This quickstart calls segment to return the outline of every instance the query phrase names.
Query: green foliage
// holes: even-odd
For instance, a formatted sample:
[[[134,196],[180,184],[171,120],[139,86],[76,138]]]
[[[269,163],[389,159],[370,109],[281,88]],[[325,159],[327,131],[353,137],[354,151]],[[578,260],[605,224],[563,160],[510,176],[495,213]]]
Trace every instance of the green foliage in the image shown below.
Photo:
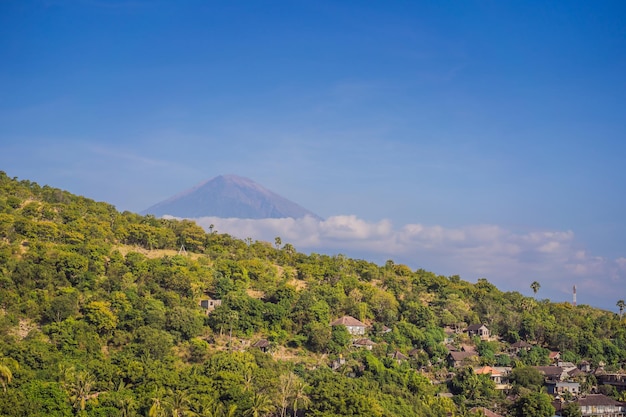
[[[518,397],[520,398],[513,404],[512,411],[514,416],[521,417],[551,417],[554,415],[555,409],[551,404],[551,397],[545,393],[531,392]]]
[[[582,417],[582,412],[580,406],[575,402],[570,402],[568,403],[562,407],[561,412],[561,416],[564,417]]]
[[[511,382],[521,387],[534,391],[538,391],[543,385],[544,380],[544,376],[541,372],[534,368],[529,366],[521,366],[513,369],[509,377]]]
[[[333,326],[331,332],[331,339],[329,345],[329,349],[331,352],[338,353],[345,349],[351,342],[352,337],[345,326],[342,325],[338,326]]]
[[[111,311],[109,302],[101,301],[92,301],[84,309],[85,319],[91,324],[102,334],[109,333],[116,328],[118,320],[117,316]]]
[[[471,367],[466,367],[457,372],[453,379],[451,380],[449,388],[452,393],[456,395],[461,396],[466,399],[467,405],[475,406],[478,405],[483,405],[489,401],[489,399],[494,397],[495,393],[495,385],[488,375],[476,375]]]
[[[626,359],[626,330],[618,314],[587,307],[538,300],[513,292],[503,293],[483,277],[473,285],[457,276],[447,277],[388,261],[384,266],[339,255],[301,254],[290,243],[241,241],[211,228],[208,233],[191,221],[169,220],[118,211],[112,206],[28,181],[20,181],[0,172],[0,416],[111,416],[155,415],[256,416],[272,414],[283,416],[431,416],[466,415],[470,405],[508,404],[485,375],[477,375],[469,368],[459,370],[448,382],[455,399],[436,397],[446,378],[443,326],[462,328],[471,323],[484,323],[507,342],[525,340],[536,345],[529,352],[521,352],[511,376],[518,398],[511,408],[514,415],[546,415],[550,410],[539,391],[544,378],[527,365],[547,365],[549,350],[560,350],[564,360],[604,362],[608,369],[618,369]],[[372,350],[351,348],[353,338],[343,326],[330,327],[331,320],[348,314],[370,325],[367,336],[378,344]],[[482,364],[510,365],[504,343],[477,341]],[[265,338],[272,342],[272,354],[249,348],[249,342]],[[198,306],[200,299],[219,299],[223,303],[208,314]],[[388,355],[396,351],[414,354],[409,360],[395,360]],[[582,384],[587,389],[598,383],[591,378]],[[187,253],[177,254],[182,245]]]

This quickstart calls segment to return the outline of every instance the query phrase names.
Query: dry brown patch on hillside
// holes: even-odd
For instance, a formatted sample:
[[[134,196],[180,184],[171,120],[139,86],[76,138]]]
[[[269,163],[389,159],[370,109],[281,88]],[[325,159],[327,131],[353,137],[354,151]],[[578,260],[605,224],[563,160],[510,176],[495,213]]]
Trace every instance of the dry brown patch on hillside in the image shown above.
[[[265,296],[265,292],[263,291],[248,289],[247,288],[246,292],[249,297],[257,299],[261,299]]]
[[[183,256],[189,257],[194,260],[198,259],[206,255],[201,254],[188,252],[181,254],[178,250],[166,249],[159,249],[149,250],[142,247],[137,246],[125,245],[116,245],[113,249],[119,251],[122,255],[126,256],[130,252],[134,252],[142,254],[148,258],[152,259],[161,258],[166,256],[170,257],[175,256],[180,254]]]
[[[307,288],[307,284],[305,281],[296,279],[294,278],[287,283],[292,286],[298,291],[302,290],[306,288]]]
[[[38,327],[32,320],[28,319],[20,319],[17,326],[12,329],[11,333],[18,337],[21,340],[25,338],[30,332]]]

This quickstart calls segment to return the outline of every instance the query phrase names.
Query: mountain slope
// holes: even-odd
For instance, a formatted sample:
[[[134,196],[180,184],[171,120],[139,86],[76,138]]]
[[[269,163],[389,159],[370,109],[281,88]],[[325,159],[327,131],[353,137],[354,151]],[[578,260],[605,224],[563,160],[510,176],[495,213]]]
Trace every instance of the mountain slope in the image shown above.
[[[267,189],[250,179],[233,175],[225,175],[213,178],[168,199],[156,204],[142,212],[142,214],[152,214],[159,217],[165,215],[187,218],[193,218],[213,216],[227,218],[246,218],[251,219],[274,218],[299,218],[309,216],[320,219],[320,217],[295,203]]]

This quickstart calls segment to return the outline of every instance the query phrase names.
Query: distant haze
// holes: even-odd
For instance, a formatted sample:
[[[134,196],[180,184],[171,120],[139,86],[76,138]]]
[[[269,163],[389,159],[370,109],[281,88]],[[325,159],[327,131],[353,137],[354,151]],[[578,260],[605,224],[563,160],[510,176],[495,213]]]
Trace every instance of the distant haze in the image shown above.
[[[168,215],[176,217],[193,218],[212,216],[224,218],[256,219],[279,218],[292,218],[296,219],[308,216],[318,219],[322,218],[291,201],[267,189],[250,179],[234,175],[224,175],[213,178],[157,204],[143,211],[142,214],[151,214],[158,217]]]

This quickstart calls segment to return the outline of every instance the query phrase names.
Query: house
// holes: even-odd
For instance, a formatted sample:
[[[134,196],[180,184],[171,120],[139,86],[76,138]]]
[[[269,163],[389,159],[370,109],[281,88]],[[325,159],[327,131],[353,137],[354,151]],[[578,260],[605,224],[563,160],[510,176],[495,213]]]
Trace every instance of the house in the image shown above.
[[[461,344],[460,351],[465,352],[476,352],[476,348],[474,346],[465,344]]]
[[[580,383],[576,382],[552,381],[545,384],[547,393],[553,395],[562,395],[567,392],[577,397],[580,393]]]
[[[350,334],[355,335],[364,335],[367,326],[360,321],[350,316],[344,316],[330,323],[331,326],[337,326],[341,325],[345,326]]]
[[[490,332],[488,328],[483,324],[474,324],[469,326],[465,329],[465,333],[466,331],[468,335],[470,337],[478,336],[482,340],[488,340],[490,336]]]
[[[565,361],[558,360],[560,361],[557,361],[556,365],[565,369],[566,372],[569,372],[575,369],[577,369],[577,367],[574,363]]]
[[[401,352],[397,350],[391,354],[387,355],[393,359],[395,359],[398,364],[399,364],[403,361],[405,361],[409,359],[409,357],[405,355]]]
[[[626,403],[619,402],[611,398],[601,394],[590,394],[584,397],[578,398],[575,402],[580,406],[583,417],[626,417]],[[564,403],[556,404],[556,415],[561,417]]]
[[[479,356],[474,352],[450,352],[446,358],[448,366],[457,368],[465,365],[475,360]]]
[[[610,385],[614,386],[620,391],[626,390],[626,374],[622,373],[610,373],[605,372],[596,374],[597,381],[601,384]]]
[[[533,368],[544,374],[546,382],[563,381],[568,378],[568,374],[562,367],[554,366],[533,366]]]
[[[568,377],[571,378],[576,378],[582,375],[586,375],[586,373],[577,368],[574,368],[574,369],[567,371]]]
[[[264,339],[260,339],[260,340],[253,344],[252,347],[260,349],[263,352],[267,352],[270,350],[271,346],[270,342],[268,340]]]
[[[550,352],[549,353],[549,357],[550,361],[555,362],[559,361],[560,359],[560,352],[556,351],[552,351]]]
[[[222,304],[222,300],[215,299],[201,299],[199,303],[201,308],[205,309],[205,314],[208,314],[207,315],[217,307],[221,305]]]
[[[480,375],[488,375],[490,379],[494,382],[496,389],[501,390],[510,389],[511,387],[508,383],[508,376],[512,368],[504,367],[498,367],[485,366],[474,369],[475,374]]]
[[[521,351],[527,351],[531,349],[532,345],[525,341],[519,341],[510,345],[509,349],[509,353],[518,355]]]
[[[368,338],[362,338],[354,341],[353,343],[353,347],[364,348],[368,350],[372,350],[373,346],[377,344]]]

